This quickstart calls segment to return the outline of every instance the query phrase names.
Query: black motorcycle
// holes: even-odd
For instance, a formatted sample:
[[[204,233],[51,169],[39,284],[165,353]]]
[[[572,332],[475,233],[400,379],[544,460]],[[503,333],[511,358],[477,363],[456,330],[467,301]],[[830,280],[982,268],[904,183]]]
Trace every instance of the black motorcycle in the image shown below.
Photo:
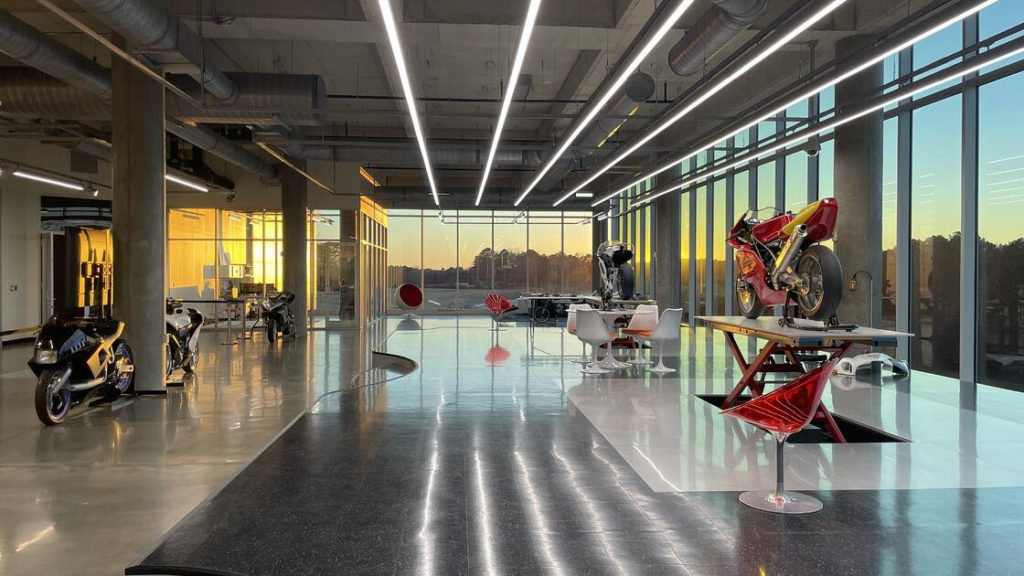
[[[55,315],[43,326],[36,340],[33,356],[28,365],[38,379],[35,392],[35,407],[38,418],[46,425],[54,425],[63,423],[73,407],[99,397],[110,401],[134,390],[134,360],[130,345],[120,337],[124,330],[124,322],[102,318],[61,318]]]
[[[166,306],[166,375],[168,379],[174,370],[180,368],[189,374],[194,373],[199,362],[199,336],[205,320],[204,316],[194,308],[182,307],[182,301],[168,298]]]
[[[265,331],[268,342],[275,342],[279,336],[291,336],[295,334],[295,319],[290,307],[295,298],[294,294],[287,292],[281,292],[276,295],[264,299],[261,303],[261,318],[264,324]]]

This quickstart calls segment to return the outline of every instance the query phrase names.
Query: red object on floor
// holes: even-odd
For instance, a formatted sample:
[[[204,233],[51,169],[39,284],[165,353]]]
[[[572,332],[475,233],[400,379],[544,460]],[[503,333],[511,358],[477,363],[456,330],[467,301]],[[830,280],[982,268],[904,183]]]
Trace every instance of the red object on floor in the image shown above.
[[[833,358],[790,382],[768,393],[756,397],[745,403],[723,410],[722,414],[740,419],[773,433],[788,436],[801,430],[808,425],[818,412],[822,395],[829,377],[840,358]]]
[[[497,294],[489,294],[484,299],[484,304],[491,312],[495,316],[497,316],[512,309],[512,306],[509,300]]]
[[[722,405],[722,409],[731,408],[743,391],[748,390],[755,400],[763,395],[765,385],[764,378],[765,374],[790,373],[800,373],[798,380],[808,373],[803,364],[798,358],[798,354],[830,352],[830,357],[822,364],[834,366],[843,355],[849,350],[853,343],[849,341],[830,346],[792,346],[772,341],[767,342],[753,361],[748,363],[740,350],[733,333],[725,332],[726,341],[737,363],[743,371],[742,377]],[[837,443],[846,443],[845,437],[839,429],[831,413],[823,403],[819,402],[811,421],[822,426]],[[776,357],[784,359],[777,361]]]
[[[485,356],[485,364],[492,366],[496,366],[501,364],[511,356],[511,352],[504,348],[499,346],[494,346],[489,350]]]

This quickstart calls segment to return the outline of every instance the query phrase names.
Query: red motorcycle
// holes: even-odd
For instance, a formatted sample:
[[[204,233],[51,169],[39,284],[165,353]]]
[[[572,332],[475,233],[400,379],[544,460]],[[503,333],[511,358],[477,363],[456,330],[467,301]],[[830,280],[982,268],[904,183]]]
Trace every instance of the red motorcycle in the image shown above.
[[[839,325],[836,313],[840,303],[843,289],[843,274],[841,264],[833,251],[820,243],[833,237],[838,213],[838,202],[830,198],[811,203],[796,214],[789,212],[761,221],[754,210],[746,212],[730,231],[728,241],[735,251],[735,259],[739,272],[736,283],[736,295],[740,311],[746,318],[757,319],[766,306],[785,306],[785,311],[779,325],[790,324],[791,302],[795,301],[801,317],[824,322],[829,326]]]

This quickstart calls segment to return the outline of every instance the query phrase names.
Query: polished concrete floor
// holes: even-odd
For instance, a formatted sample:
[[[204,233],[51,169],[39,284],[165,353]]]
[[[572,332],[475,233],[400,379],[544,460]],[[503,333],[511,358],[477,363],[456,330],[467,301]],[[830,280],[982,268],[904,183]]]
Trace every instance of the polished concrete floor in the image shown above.
[[[408,376],[371,373],[360,379],[371,337],[357,339],[354,332],[315,332],[308,342],[221,347],[216,333],[207,336],[198,380],[164,398],[141,398],[114,413],[107,408],[85,414],[61,429],[44,429],[33,420],[30,374],[8,359],[17,349],[4,349],[0,387],[0,518],[0,573],[59,573],[73,557],[77,574],[153,573],[303,574],[615,573],[627,574],[1017,574],[1015,545],[1024,535],[1024,491],[1017,448],[1024,415],[1024,396],[915,373],[907,380],[833,380],[826,398],[835,411],[913,441],[892,446],[791,445],[788,482],[823,499],[826,509],[809,517],[783,518],[746,509],[733,491],[771,486],[774,451],[753,428],[729,424],[696,395],[725,391],[739,375],[722,341],[700,329],[683,329],[679,350],[666,360],[680,372],[659,378],[641,370],[586,378],[569,360],[580,354],[580,343],[556,327],[516,327],[494,334],[486,317],[428,317],[412,321],[388,320],[383,350],[415,359],[421,368]]]

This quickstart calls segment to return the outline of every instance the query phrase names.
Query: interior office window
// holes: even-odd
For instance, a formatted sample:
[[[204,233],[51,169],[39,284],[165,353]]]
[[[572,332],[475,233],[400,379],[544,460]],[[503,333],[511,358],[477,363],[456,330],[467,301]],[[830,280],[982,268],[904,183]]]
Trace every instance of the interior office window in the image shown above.
[[[1019,114],[1019,100],[1024,87],[1024,74],[1019,73],[979,88],[979,215],[978,335],[979,357],[977,375],[980,382],[1024,390],[1024,228],[1020,223],[1020,215],[1024,208],[1024,142],[1020,140],[1019,126],[1006,120]]]
[[[594,221],[588,213],[568,213],[565,218],[563,229],[565,260],[565,292],[577,294],[589,294],[594,290],[593,281],[593,255],[596,247],[592,243]]]
[[[687,192],[680,195],[680,223],[679,250],[680,270],[679,287],[680,303],[683,310],[684,320],[689,320],[691,306],[689,301],[690,267],[693,262],[692,257],[690,239],[690,229],[693,224],[690,218],[690,198],[693,193],[691,189]]]
[[[482,310],[484,297],[492,291],[492,274],[495,266],[509,265],[507,260],[512,258],[511,253],[507,252],[500,256],[493,251],[492,228],[493,224],[491,211],[460,211],[457,216],[458,228],[458,287],[457,310]],[[506,214],[505,219],[510,219]]]
[[[705,314],[706,310],[705,304],[707,295],[706,293],[707,255],[708,250],[707,239],[708,216],[707,211],[707,185],[702,184],[695,189],[696,200],[696,209],[694,226],[696,231],[696,238],[694,254],[694,262],[696,273],[696,301],[694,306],[693,315],[699,315]]]
[[[562,215],[558,212],[530,212],[528,217],[529,231],[529,264],[530,278],[529,287],[531,292],[558,293],[562,291],[562,273],[563,263],[562,240]]]
[[[895,329],[897,322],[896,298],[898,286],[897,221],[897,172],[898,138],[898,118],[892,117],[883,123],[882,226],[882,247],[883,253],[881,287],[881,312],[882,328]]]
[[[457,228],[455,212],[450,211],[445,214],[447,224],[438,219],[438,210],[426,210],[422,219],[424,246],[422,262],[423,271],[424,309],[431,310],[456,310],[457,258],[456,240]]]
[[[714,314],[720,315],[725,313],[725,300],[727,292],[725,284],[725,253],[727,224],[726,207],[726,199],[727,187],[725,177],[714,182],[712,188],[714,196],[713,205],[713,244],[711,248],[711,270],[713,287],[712,302],[712,310]]]
[[[959,377],[959,308],[960,278],[959,269],[961,242],[960,234],[961,122],[961,97],[955,96],[913,111],[911,215],[912,248],[911,331],[914,335],[912,360],[914,368],[951,377]]]
[[[423,221],[421,210],[390,210],[388,218],[388,224],[390,231],[388,249],[388,275],[389,307],[397,310],[396,293],[398,287],[406,283],[416,285],[422,289],[421,282],[422,259],[426,250],[423,241],[422,231]]]

